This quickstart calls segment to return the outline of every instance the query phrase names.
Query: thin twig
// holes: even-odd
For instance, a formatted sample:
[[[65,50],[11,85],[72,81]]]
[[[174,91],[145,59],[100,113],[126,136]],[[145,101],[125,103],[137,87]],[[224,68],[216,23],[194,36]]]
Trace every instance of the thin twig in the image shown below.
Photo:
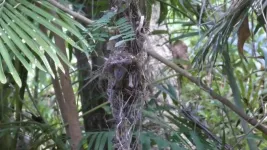
[[[75,18],[87,24],[91,24],[95,22],[94,21],[89,19],[82,15],[76,12],[75,12],[68,8],[58,2],[54,0],[47,0],[47,1],[56,7],[69,14]]]

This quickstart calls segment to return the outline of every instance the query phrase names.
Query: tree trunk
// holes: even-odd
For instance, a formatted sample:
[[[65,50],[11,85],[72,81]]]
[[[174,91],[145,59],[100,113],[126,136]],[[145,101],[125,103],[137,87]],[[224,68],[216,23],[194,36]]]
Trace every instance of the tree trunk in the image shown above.
[[[75,103],[75,99],[74,92],[72,88],[71,80],[70,78],[68,66],[62,61],[63,66],[65,71],[65,73],[64,74],[61,70],[57,71],[54,64],[50,63],[52,69],[55,76],[55,77],[52,81],[54,89],[56,94],[56,98],[62,115],[63,121],[66,126],[65,125],[67,135],[70,139],[71,149],[74,150],[78,150],[78,145],[79,145],[82,138],[82,135],[79,120],[77,107]],[[57,35],[53,33],[52,33],[54,37],[55,41],[55,43],[60,50],[66,55],[66,49],[65,42],[62,38]],[[41,25],[40,29],[46,34],[47,31],[45,27]],[[59,78],[58,76],[59,73]]]
[[[90,56],[92,64],[92,67],[90,66],[89,61],[85,54],[79,51],[80,50],[75,50],[75,55],[77,60],[77,64],[79,80],[79,94],[81,98],[82,110],[83,114],[101,104],[107,100],[105,93],[106,93],[106,89],[107,81],[104,79],[97,77],[95,79],[95,75],[102,74],[98,72],[103,65],[105,61],[103,58],[107,56],[105,55],[106,47],[106,42],[99,42],[94,49],[95,50]],[[103,109],[99,109],[91,113],[83,116],[85,130],[86,132],[106,129],[110,127],[106,120],[110,119],[110,115],[107,115]],[[94,12],[92,13],[92,4],[88,4],[83,8],[83,12],[87,15],[85,16],[92,19],[94,15],[98,17],[102,10],[98,10],[94,7]],[[96,3],[105,0],[94,0]],[[78,3],[83,3],[83,0],[79,0]]]
[[[94,75],[98,75],[97,70],[99,70],[99,66],[103,66],[104,61],[99,61],[100,57],[98,59],[97,56],[91,56],[92,58],[92,63],[93,69],[91,69],[88,59],[85,54],[79,51],[80,50],[75,50],[75,55],[77,59],[77,67],[79,71],[79,92],[81,99],[82,106],[82,110],[83,114],[99,105],[104,102],[106,101],[106,99],[104,87],[107,83],[108,82],[98,77],[97,76],[94,80]],[[107,115],[105,115],[105,111],[103,109],[99,109],[89,114],[83,116],[84,122],[85,132],[93,131],[107,129],[109,124],[105,121],[110,117]],[[103,50],[98,46],[95,48],[101,51]],[[99,53],[98,53],[98,57],[99,57],[99,55],[103,56]]]
[[[67,118],[68,125],[67,128],[69,135],[71,139],[71,146],[72,150],[78,150],[78,146],[82,138],[81,130],[79,121],[77,107],[75,103],[75,99],[74,92],[72,88],[71,80],[70,78],[68,66],[62,62],[65,72],[59,71],[60,81],[62,92],[63,98],[63,102],[61,101],[59,101],[59,105],[64,105],[62,108],[67,110],[63,110],[62,113],[67,113]],[[54,35],[56,44],[62,51],[62,52],[66,54],[66,51],[65,42],[63,39],[56,35]],[[62,114],[65,115],[66,115],[66,114]]]

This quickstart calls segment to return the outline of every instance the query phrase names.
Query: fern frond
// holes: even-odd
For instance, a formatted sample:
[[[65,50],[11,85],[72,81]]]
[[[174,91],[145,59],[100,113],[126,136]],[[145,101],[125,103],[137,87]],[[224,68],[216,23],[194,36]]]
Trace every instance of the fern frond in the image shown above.
[[[112,22],[112,18],[114,18],[117,14],[116,12],[110,11],[103,15],[100,19],[96,20],[94,24],[89,26],[88,27],[91,32],[92,32],[92,36],[93,40],[101,41],[106,40],[104,39],[108,37],[108,33],[103,30],[99,30],[105,27],[109,27],[110,26],[115,25],[115,26],[114,30],[118,29],[119,34],[111,36],[109,40],[117,40],[115,47],[118,47],[127,42],[135,39],[135,33],[132,26],[129,21],[125,18],[124,17],[120,18],[114,23]]]
[[[101,17],[100,19],[96,20],[94,24],[90,25],[89,28],[93,31],[95,31],[99,29],[108,25],[113,17],[117,14],[116,13],[112,11],[110,11],[108,12]]]
[[[127,42],[127,41],[131,41],[135,39],[135,33],[132,26],[129,21],[125,18],[121,18],[117,21],[115,22],[117,23],[115,23],[118,28],[120,33],[120,37],[123,39],[119,41],[115,44],[115,47],[118,47],[123,44]]]

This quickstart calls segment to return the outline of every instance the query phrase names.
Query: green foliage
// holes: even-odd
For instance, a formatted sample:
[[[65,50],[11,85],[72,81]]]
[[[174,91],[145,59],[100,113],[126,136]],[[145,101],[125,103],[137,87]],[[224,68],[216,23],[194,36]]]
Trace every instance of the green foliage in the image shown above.
[[[135,39],[135,33],[132,26],[126,18],[122,18],[118,19],[115,23],[115,24],[117,27],[119,31],[119,34],[111,37],[109,40],[114,40],[120,38],[122,38],[122,40],[120,40],[115,44],[115,48],[116,47],[122,46],[121,45],[126,43],[127,41],[131,41]]]
[[[106,41],[105,38],[109,37],[108,32],[109,32],[107,29],[115,31],[116,36],[115,34],[109,38],[110,42],[112,40],[116,40],[115,48],[116,47],[118,47],[124,44],[128,41],[131,41],[135,39],[135,33],[129,21],[125,18],[120,18],[114,21],[113,17],[114,18],[116,18],[117,13],[116,13],[112,11],[108,11],[110,12],[106,12],[100,19],[96,20],[94,24],[90,25],[89,24],[88,31],[92,32],[92,34],[91,38],[95,41]],[[111,27],[114,25],[115,25],[115,27]],[[116,31],[117,29],[118,31],[117,33]],[[103,30],[104,28],[104,32]]]
[[[143,150],[149,150],[153,147],[157,147],[159,149],[170,148],[171,150],[175,150],[179,149],[184,150],[186,149],[182,147],[177,144],[178,141],[175,141],[176,136],[174,134],[172,138],[173,141],[171,142],[157,135],[152,132],[145,132],[145,131],[140,133],[138,132],[134,133],[133,140],[135,140],[137,138],[140,140],[138,141],[141,145]],[[85,149],[89,150],[93,149],[98,150],[113,150],[112,143],[114,135],[114,131],[103,131],[99,132],[92,132],[86,133],[82,142],[83,144],[80,145],[80,150],[82,146]]]
[[[93,31],[99,30],[101,28],[105,27],[110,23],[112,18],[116,15],[116,13],[112,11],[108,11],[110,12],[105,13],[100,19],[96,20],[94,24],[90,25],[89,24],[89,28]]]
[[[158,20],[158,24],[160,24],[166,19],[168,12],[168,6],[162,2],[160,2],[160,15]]]
[[[192,146],[201,148],[206,149],[214,149],[214,145],[219,145],[222,143],[218,140],[210,141],[209,136],[205,135],[205,130],[194,121],[187,117],[187,115],[193,115],[193,112],[187,112],[183,107],[181,111],[181,105],[177,98],[177,93],[175,93],[175,88],[171,85],[167,83],[165,87],[164,83],[163,85],[159,86],[159,90],[153,97],[149,102],[149,106],[147,110],[144,111],[144,116],[156,125],[158,125],[165,132],[161,133],[167,137],[166,141],[172,142],[179,143],[180,148],[186,149],[190,149]],[[159,103],[156,101],[162,97],[167,101],[170,98],[172,102],[171,104],[167,104],[163,102]]]
[[[7,0],[0,2],[0,50],[0,83],[9,83],[0,87],[0,129],[0,138],[5,140],[1,142],[11,146],[13,141],[19,135],[28,135],[31,139],[29,146],[33,149],[45,148],[49,149],[55,146],[60,149],[68,149],[69,145],[62,136],[65,132],[61,124],[60,115],[51,84],[50,76],[43,72],[35,73],[39,76],[35,79],[33,75],[34,69],[46,71],[53,75],[46,55],[50,57],[58,69],[63,70],[61,60],[71,66],[70,62],[62,52],[58,49],[50,35],[53,31],[70,45],[69,54],[71,59],[73,47],[88,53],[97,42],[103,41],[114,40],[118,48],[126,42],[136,39],[131,23],[127,19],[112,11],[105,11],[101,18],[95,20],[93,24],[85,27],[65,13],[45,1]],[[156,36],[167,35],[169,40],[165,43],[171,43],[181,39],[188,43],[189,51],[197,65],[201,66],[201,71],[194,68],[187,70],[205,84],[209,85],[212,90],[224,97],[234,102],[250,116],[257,118],[260,122],[265,116],[266,89],[264,67],[266,67],[266,45],[264,40],[266,32],[260,29],[244,48],[249,56],[254,44],[259,45],[256,53],[260,58],[249,58],[245,61],[239,57],[237,50],[236,34],[239,24],[235,24],[239,15],[250,13],[250,3],[243,1],[247,8],[242,12],[227,13],[222,7],[230,7],[222,1],[211,1],[207,6],[197,0],[157,0],[159,4],[160,13],[158,23],[167,27],[166,29],[155,30],[150,33]],[[155,89],[154,94],[150,96],[143,110],[142,130],[134,133],[133,141],[138,139],[144,150],[153,148],[164,149],[227,149],[229,145],[236,149],[246,149],[252,144],[248,144],[247,140],[253,140],[257,145],[259,149],[267,148],[267,137],[250,125],[247,125],[253,134],[245,134],[239,117],[228,108],[204,92],[186,79],[182,78],[182,87],[178,94],[176,85],[177,74],[173,75],[171,70],[164,68],[162,72],[163,79],[154,82]],[[86,149],[113,149],[112,139],[114,135],[113,129],[105,129],[95,132],[89,132],[85,134],[80,146]],[[28,91],[20,100],[18,87],[13,87],[8,74],[11,73],[13,79],[19,85],[23,85],[21,79],[22,72],[18,71],[17,62],[21,63],[28,71]],[[93,19],[109,7],[106,1],[84,1],[87,3],[75,3],[75,8],[80,10],[87,4],[94,6],[91,15]],[[37,123],[29,116],[27,112],[42,116],[45,120],[44,124]],[[77,72],[73,72],[71,77],[74,81],[73,86],[74,91],[78,92]],[[147,18],[151,18],[152,6],[148,4],[147,9]],[[20,122],[15,121],[17,113],[21,115],[24,120]],[[39,29],[40,24],[49,30],[45,34]],[[21,102],[23,106],[22,111],[17,111],[17,102]],[[222,52],[229,54],[229,58],[221,57]],[[88,112],[103,108],[99,107],[91,108]],[[105,108],[105,115],[110,113],[110,109]],[[155,0],[148,0],[152,4]],[[256,21],[255,16],[250,17]],[[78,97],[78,108],[80,106]],[[88,38],[84,38],[85,34]]]
[[[72,38],[65,33],[60,29],[58,27],[67,29],[70,33],[79,38],[83,37],[82,36],[77,29],[60,18],[55,17],[56,14],[66,18],[70,18],[69,16],[55,8],[55,7],[46,2],[36,2],[41,6],[38,7],[32,3],[26,0],[19,1],[11,0],[3,1],[1,7],[0,31],[1,39],[0,37],[1,56],[4,61],[5,66],[0,68],[0,80],[2,84],[7,82],[5,75],[8,71],[10,73],[18,85],[21,86],[21,80],[15,67],[13,62],[12,62],[15,58],[19,60],[27,70],[29,73],[33,73],[34,66],[38,67],[40,70],[47,71],[53,76],[53,73],[46,57],[46,54],[50,56],[56,66],[57,67],[64,71],[63,67],[59,59],[63,60],[64,64],[65,63],[71,66],[66,57],[49,38],[47,34],[42,32],[40,29],[40,25],[44,26],[49,32],[53,32],[59,36],[74,47],[78,49],[83,50]],[[88,46],[87,42],[84,39],[80,42],[84,45]],[[80,24],[74,21],[72,24]],[[54,16],[51,12],[55,12]]]
[[[107,40],[105,39],[109,37],[108,32],[109,31],[105,30],[105,28],[103,32],[103,28],[108,27],[109,23],[110,25],[111,19],[117,14],[114,12],[110,11],[105,14],[100,18],[93,23],[94,24],[89,25],[87,31],[86,29],[86,33],[88,32],[92,34],[89,35],[91,40],[95,43],[99,41],[105,41]]]
[[[210,86],[213,91],[231,100],[235,99],[242,102],[238,104],[241,109],[245,110],[248,115],[259,116],[260,103],[264,103],[262,97],[261,91],[265,90],[265,85],[263,86],[265,75],[261,70],[264,65],[263,61],[256,58],[249,58],[246,62],[238,56],[236,35],[238,29],[240,25],[238,16],[244,15],[250,9],[245,9],[241,12],[236,12],[239,10],[233,10],[235,13],[224,12],[223,7],[229,7],[221,1],[215,3],[211,2],[207,7],[197,1],[164,1],[158,0],[162,6],[164,4],[168,6],[168,14],[165,18],[165,24],[168,29],[152,31],[153,35],[168,35],[169,40],[164,43],[171,43],[177,40],[182,40],[189,43],[190,54],[194,57],[194,63],[198,66],[200,66],[200,70],[191,69],[190,73],[206,84]],[[163,77],[164,80],[159,80],[163,84],[158,88],[164,92],[158,100],[163,100],[161,103],[156,105],[160,110],[161,117],[165,118],[165,115],[178,109],[190,108],[194,113],[197,118],[207,121],[208,126],[212,133],[217,135],[221,140],[222,146],[228,144],[241,149],[253,145],[256,147],[265,148],[266,144],[263,139],[249,138],[258,135],[262,137],[261,133],[256,132],[255,135],[246,134],[238,143],[238,136],[243,134],[243,130],[238,117],[233,112],[217,101],[191,84],[186,79],[182,79],[182,85],[181,94],[179,100],[173,101],[176,96],[169,87],[167,79],[172,79],[174,75],[169,75],[169,77]],[[261,36],[266,33],[261,32],[259,36],[255,35],[248,45],[245,45],[246,55],[250,56],[253,51],[257,55],[264,56],[265,48],[255,49],[255,45],[264,45],[261,41]],[[177,112],[167,118],[170,120],[177,120],[180,116],[181,112]],[[191,134],[192,137],[187,137],[195,140],[196,147],[201,148],[198,141],[206,138],[201,137],[196,138]],[[221,55],[223,51],[227,51],[231,57],[230,61],[222,58]],[[257,145],[245,142],[247,139],[255,141]],[[249,1],[243,1],[243,6],[247,8]],[[183,121],[181,124],[177,124],[177,126],[185,125],[187,127],[191,127]],[[158,124],[166,127],[165,120]],[[253,129],[253,126],[249,126],[248,129]],[[236,96],[240,90],[239,98]],[[233,71],[229,78],[229,72]],[[254,20],[255,20],[255,16],[251,16]],[[237,80],[237,85],[233,85]],[[199,11],[203,8],[203,12]],[[228,66],[224,65],[228,62]],[[171,98],[172,102],[168,102]],[[164,11],[162,8],[160,11]]]
[[[11,133],[15,135],[15,134],[19,134],[21,138],[22,141],[24,137],[25,138],[29,138],[29,143],[24,143],[27,144],[23,146],[25,146],[32,149],[38,149],[42,144],[42,146],[46,146],[47,148],[51,147],[55,147],[55,146],[60,149],[67,149],[67,145],[66,144],[62,138],[61,133],[62,135],[62,131],[58,129],[56,131],[55,126],[56,125],[49,125],[43,124],[36,122],[26,121],[28,122],[17,122],[2,124],[0,125],[1,129],[5,129],[4,130],[0,132],[0,138],[1,138],[7,134]]]

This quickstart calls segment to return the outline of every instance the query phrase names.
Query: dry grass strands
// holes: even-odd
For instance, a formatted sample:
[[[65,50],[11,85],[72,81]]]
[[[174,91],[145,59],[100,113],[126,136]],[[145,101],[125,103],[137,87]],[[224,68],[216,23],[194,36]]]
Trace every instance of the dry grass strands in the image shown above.
[[[115,51],[109,58],[106,62],[104,68],[104,72],[108,73],[108,81],[109,79],[108,88],[108,99],[111,105],[112,111],[113,116],[116,122],[116,135],[114,139],[114,147],[117,149],[134,149],[138,144],[133,144],[132,139],[133,131],[138,123],[139,125],[142,117],[141,110],[143,105],[144,89],[144,81],[143,72],[140,64],[141,61],[135,56],[127,52],[123,48]]]

